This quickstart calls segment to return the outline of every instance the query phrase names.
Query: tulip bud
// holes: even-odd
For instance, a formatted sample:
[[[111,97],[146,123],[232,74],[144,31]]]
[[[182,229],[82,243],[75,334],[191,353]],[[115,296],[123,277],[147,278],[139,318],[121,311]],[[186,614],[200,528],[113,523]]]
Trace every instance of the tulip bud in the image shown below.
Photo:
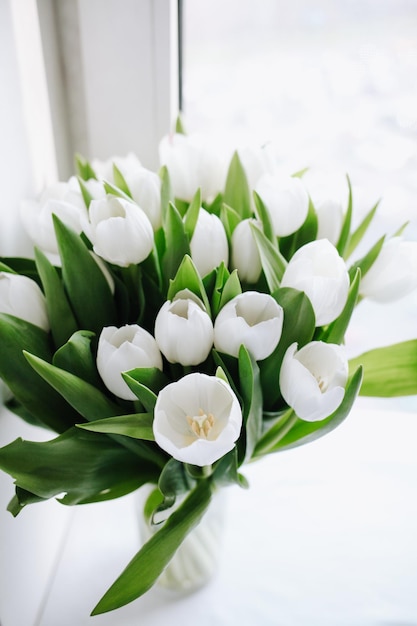
[[[344,210],[341,202],[332,199],[328,199],[318,203],[315,207],[318,220],[318,226],[317,239],[327,239],[334,245],[336,245],[339,239],[344,219]]]
[[[36,282],[26,276],[22,275],[5,272],[0,272],[0,312],[9,314],[38,326],[47,332],[50,327],[47,313],[45,297]]]
[[[311,242],[299,248],[289,262],[281,282],[281,287],[291,287],[300,291],[304,291],[310,300],[316,317],[316,326],[321,326],[332,322],[340,315],[347,301],[350,281],[344,260],[339,255],[335,247],[326,239]]]
[[[114,164],[125,179],[133,200],[147,215],[155,232],[161,225],[162,218],[161,213],[161,181],[158,175],[142,166],[137,156],[133,153],[129,153],[126,157],[115,156],[106,161],[94,160],[92,164],[93,169],[99,177],[109,181],[115,184],[113,166]]]
[[[276,168],[276,164],[271,150],[270,143],[262,146],[246,146],[238,150],[239,157],[246,175],[248,183],[250,189],[254,189],[261,177],[265,174],[273,174]]]
[[[174,196],[183,200],[191,201],[197,189],[201,188],[202,200],[211,201],[224,187],[227,171],[226,160],[217,147],[212,146],[207,138],[197,135],[171,134],[163,138],[159,146],[160,163],[168,168]]]
[[[383,246],[378,256],[373,264],[363,277],[360,286],[360,292],[362,296],[380,302],[388,302],[396,300],[406,295],[417,288],[417,242],[404,240],[400,237],[394,237],[386,242]]]
[[[209,466],[233,449],[242,427],[242,412],[236,396],[228,384],[219,378],[200,373],[192,373],[166,386],[159,392],[154,412],[153,429],[156,443],[176,460],[198,466]]]
[[[87,217],[87,211],[77,179],[73,177],[67,182],[59,182],[47,188],[36,201],[30,200],[23,202],[21,208],[21,215],[23,224],[30,238],[43,251],[57,255],[58,247],[52,217],[54,213],[58,218],[79,235],[82,231],[83,222]],[[103,187],[95,179],[84,183],[93,197],[98,198],[104,195]]]
[[[142,209],[132,202],[108,194],[103,200],[93,200],[90,205],[89,214],[90,223],[85,223],[85,231],[93,245],[94,252],[107,261],[116,265],[124,267],[141,262],[148,257],[153,248],[153,232],[151,223]]]
[[[157,315],[155,323],[155,337],[159,348],[170,363],[179,363],[185,366],[196,365],[205,361],[213,345],[213,327],[211,319],[207,313],[202,302],[193,293],[191,297],[183,297],[181,292],[171,301],[165,302]]]
[[[279,381],[282,396],[300,419],[312,422],[324,419],[332,414],[342,402],[348,377],[348,364],[344,350],[341,346],[317,341],[307,344],[297,352],[297,344],[293,343],[286,351],[281,367]]]
[[[122,174],[125,179],[143,166],[135,153],[131,152],[124,156],[113,156],[106,160],[94,159],[91,163],[93,169],[98,178],[115,183],[113,165],[115,165]]]
[[[96,363],[98,371],[106,387],[118,397],[128,400],[135,400],[137,399],[120,374],[135,368],[157,368],[162,370],[162,358],[154,337],[138,325],[126,325],[120,328],[112,326],[103,328],[99,338]]]
[[[299,178],[295,177],[282,178],[277,174],[266,174],[261,177],[256,186],[256,190],[269,211],[274,231],[277,236],[284,237],[296,232],[302,225],[307,218],[309,203],[309,198],[307,192]]]
[[[224,227],[220,219],[215,215],[208,212],[204,209],[200,208],[199,214],[190,245],[191,256],[196,267],[202,277],[204,277],[223,262],[228,265],[229,252],[227,238]]]
[[[148,217],[155,232],[159,229],[162,223],[161,202],[161,179],[157,174],[143,167],[140,167],[134,171],[130,171],[124,176],[127,184],[132,195],[133,200],[139,205]]]
[[[220,311],[215,321],[214,330],[214,346],[219,351],[237,357],[239,353],[240,346],[243,344],[257,361],[264,359],[273,352],[281,337],[283,322],[283,309],[269,294],[249,291],[238,295],[227,303]]]
[[[240,280],[249,283],[256,283],[260,276],[262,270],[262,266],[258,248],[256,244],[250,224],[253,223],[261,227],[261,221],[253,219],[245,219],[240,222],[233,231],[232,240],[232,267],[238,270]]]

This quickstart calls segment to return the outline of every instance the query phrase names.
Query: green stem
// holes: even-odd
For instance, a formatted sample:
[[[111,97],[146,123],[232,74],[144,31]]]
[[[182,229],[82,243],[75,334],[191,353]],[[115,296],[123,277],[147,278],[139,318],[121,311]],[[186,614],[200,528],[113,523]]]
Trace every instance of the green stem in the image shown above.
[[[274,450],[274,448],[292,428],[298,419],[292,408],[285,412],[266,433],[261,437],[256,446],[253,454],[253,458],[264,455]]]

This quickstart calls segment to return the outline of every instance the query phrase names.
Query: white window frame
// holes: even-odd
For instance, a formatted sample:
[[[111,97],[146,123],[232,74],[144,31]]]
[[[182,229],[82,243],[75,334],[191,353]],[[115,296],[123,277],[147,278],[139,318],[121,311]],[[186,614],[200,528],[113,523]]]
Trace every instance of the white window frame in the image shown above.
[[[131,151],[136,153],[145,166],[155,170],[158,166],[158,142],[171,128],[178,111],[178,6],[176,0],[58,0],[37,0],[39,20],[58,173],[61,179],[66,179],[73,172],[73,154],[79,152],[88,158],[106,159],[116,154],[123,155]]]

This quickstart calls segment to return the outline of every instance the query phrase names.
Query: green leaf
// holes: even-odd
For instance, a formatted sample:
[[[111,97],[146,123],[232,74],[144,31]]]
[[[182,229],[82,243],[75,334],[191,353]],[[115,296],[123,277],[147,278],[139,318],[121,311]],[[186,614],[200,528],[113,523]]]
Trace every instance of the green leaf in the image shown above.
[[[117,320],[115,305],[107,280],[96,262],[79,236],[53,215],[55,229],[62,263],[62,273],[64,282],[71,305],[81,329],[90,330],[99,334],[104,326],[115,325]]]
[[[269,357],[259,362],[261,381],[264,399],[264,405],[266,409],[273,408],[281,397],[278,383],[281,364],[286,350],[292,343],[297,342],[300,348],[312,339],[315,331],[315,315],[310,301],[304,293],[291,288],[282,288],[271,294],[284,310],[284,317],[282,334],[278,345]]]
[[[140,401],[144,407],[146,411],[151,412],[155,411],[154,410],[157,399],[157,396],[154,392],[127,373],[122,373],[123,378],[131,390],[137,397]]]
[[[68,341],[56,352],[53,358],[53,365],[61,369],[68,371],[96,387],[105,389],[101,379],[98,374],[91,347],[91,341],[96,335],[89,331],[78,331],[72,335]]]
[[[165,278],[168,286],[170,279],[174,278],[182,262],[185,255],[190,255],[190,249],[189,242],[184,229],[184,224],[178,211],[174,205],[170,204],[168,208],[165,226],[164,228],[166,244],[166,248],[162,263]]]
[[[251,458],[257,442],[260,437],[262,429],[262,415],[263,405],[262,392],[260,382],[260,374],[258,365],[255,359],[249,353],[245,346],[240,346],[238,363],[239,367],[239,378],[241,395],[243,400],[243,421],[245,429],[245,449],[242,461],[246,461]]]
[[[56,438],[45,442],[32,442],[19,439],[0,449],[0,468],[11,475],[19,487],[45,499],[64,493],[66,494],[60,501],[65,504],[72,505],[108,497],[108,491],[122,495],[137,488],[155,477],[155,468],[121,447],[106,436],[94,433],[88,433],[76,428],[72,428]]]
[[[176,496],[180,494],[186,493],[195,485],[195,481],[191,480],[186,471],[183,463],[173,458],[171,458],[166,464],[161,473],[158,483],[159,488],[164,497],[172,502],[174,501]]]
[[[34,260],[26,258],[14,257],[2,257],[0,261],[0,271],[22,274],[30,278],[35,281],[39,286],[41,283],[36,266]]]
[[[190,241],[194,233],[195,227],[198,219],[199,213],[201,206],[201,191],[202,190],[198,189],[194,196],[192,201],[189,206],[186,212],[184,219],[184,226],[185,232]]]
[[[250,193],[249,187],[245,171],[242,165],[241,161],[237,152],[235,152],[232,158],[228,171],[224,195],[224,202],[235,210],[240,216],[243,219],[251,217],[252,213]]]
[[[114,184],[109,182],[110,181],[103,181],[103,183],[104,189],[106,193],[126,200],[130,202],[132,202],[132,198],[120,188]]]
[[[180,134],[186,135],[185,129],[180,115],[178,115],[176,119],[175,129],[175,133]]]
[[[298,420],[298,419],[291,408],[279,415],[277,419],[276,418],[270,427],[268,420],[268,426],[269,426],[257,443],[254,453],[254,457],[262,456],[274,450],[274,449],[284,436],[288,433]]]
[[[37,268],[41,279],[43,288],[46,298],[46,305],[51,328],[52,335],[56,346],[60,346],[65,343],[68,339],[78,328],[77,323],[67,298],[63,285],[56,269],[39,249],[35,248],[35,256]]]
[[[351,235],[349,239],[346,251],[346,258],[349,258],[354,251],[362,240],[368,229],[374,217],[380,202],[379,200],[370,211],[366,215],[362,221],[356,229]]]
[[[77,424],[76,426],[85,430],[101,433],[122,435],[136,439],[141,439],[150,441],[154,441],[154,437],[152,425],[153,423],[153,413],[137,413],[133,414],[121,415],[98,420],[92,422],[81,424]]]
[[[199,523],[208,507],[211,499],[211,488],[208,481],[202,480],[180,506],[168,519],[164,525],[141,549],[131,561],[126,568],[102,598],[93,611],[92,616],[110,611],[125,605],[139,597],[150,589],[169,562],[182,542],[191,530]]]
[[[30,366],[24,357],[22,350],[26,349],[46,360],[52,360],[52,355],[49,335],[40,328],[25,321],[6,314],[0,314],[0,376],[8,386],[19,403],[40,423],[57,432],[62,432],[79,420],[79,416],[64,399],[46,384]]]
[[[350,235],[350,231],[352,218],[352,189],[349,177],[347,176],[347,181],[349,190],[348,205],[338,242],[336,247],[340,255],[341,256],[346,258],[346,250],[348,243]]]
[[[262,222],[263,231],[267,239],[277,248],[277,238],[274,232],[271,217],[267,208],[262,200],[256,191],[253,191],[253,195],[258,219]]]
[[[157,395],[161,389],[167,385],[169,381],[166,375],[162,371],[155,367],[151,367],[149,368],[135,368],[126,372],[126,375],[153,391]]]
[[[93,197],[89,191],[82,178],[78,176],[77,178],[82,196],[86,207],[88,210],[93,199]]]
[[[231,207],[223,203],[221,207],[220,214],[220,218],[222,222],[229,240],[230,241],[235,228],[239,224],[241,220],[241,216]]]
[[[87,181],[90,179],[97,179],[96,173],[94,171],[90,163],[79,154],[75,154],[75,168],[78,175],[82,180]]]
[[[159,175],[161,179],[161,208],[162,224],[165,225],[169,207],[174,198],[170,181],[169,173],[167,167],[163,166],[160,170]]]
[[[413,395],[417,395],[417,338],[384,347],[373,349],[349,361],[349,366],[352,371],[361,364],[364,370],[364,379],[360,395],[378,397],[395,397]]]
[[[181,262],[174,279],[170,280],[168,289],[167,300],[172,300],[177,293],[185,289],[189,290],[201,299],[209,315],[211,309],[210,304],[202,279],[189,254],[185,254]]]
[[[113,176],[115,184],[119,189],[123,191],[123,193],[131,199],[132,199],[132,194],[126,181],[122,173],[115,163],[113,163]]]
[[[252,222],[250,225],[258,250],[261,260],[262,268],[271,294],[279,288],[281,281],[287,265],[286,261],[277,248],[269,241],[261,230]]]
[[[56,367],[31,354],[25,353],[26,358],[36,372],[67,400],[69,404],[79,412],[77,423],[80,415],[88,421],[93,421],[104,418],[120,415],[120,407],[94,386],[71,373]],[[160,467],[165,464],[165,456],[160,449],[140,441],[133,441],[129,438],[112,435],[111,437],[122,446],[129,449],[139,456],[150,461]]]
[[[237,448],[235,447],[218,461],[215,466],[211,479],[216,485],[222,487],[235,484],[243,488],[248,488],[249,485],[247,480],[243,475],[238,472],[238,459]]]
[[[24,354],[26,359],[31,366],[50,386],[48,391],[51,391],[51,387],[61,394],[76,411],[87,420],[90,421],[120,414],[120,407],[94,386],[74,374],[49,363],[41,358],[24,350]]]
[[[350,286],[347,300],[343,310],[337,319],[330,324],[318,339],[319,339],[328,343],[333,343],[340,344],[344,341],[344,337],[354,310],[358,300],[359,288],[360,287],[361,273],[359,267]]]
[[[329,433],[342,423],[349,414],[356,398],[359,392],[362,380],[362,368],[359,367],[346,387],[345,394],[342,403],[333,414],[323,420],[316,422],[306,422],[297,418],[291,426],[287,434],[280,439],[275,446],[267,452],[272,452],[281,451],[297,447],[311,442]]]
[[[360,269],[362,278],[369,270],[373,264],[376,260],[384,244],[385,240],[385,235],[381,237],[367,253],[367,254],[358,261],[349,269],[349,273],[351,280],[356,275],[357,269]]]
[[[309,170],[310,168],[308,167],[306,167],[292,174],[292,177],[298,178],[302,178]]]
[[[237,270],[233,270],[233,271],[230,275],[226,281],[222,290],[221,295],[219,310],[226,304],[231,300],[238,295],[242,293],[242,288],[239,279]]]

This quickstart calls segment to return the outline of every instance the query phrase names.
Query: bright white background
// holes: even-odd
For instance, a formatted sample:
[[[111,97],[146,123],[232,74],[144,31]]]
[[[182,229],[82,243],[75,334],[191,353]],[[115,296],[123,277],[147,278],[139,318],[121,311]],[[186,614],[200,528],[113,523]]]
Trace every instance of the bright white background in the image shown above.
[[[303,626],[408,626],[417,625],[417,458],[417,402],[416,398],[388,401],[361,400],[349,419],[335,432],[311,446],[271,458],[247,468],[251,491],[230,490],[223,562],[214,582],[196,595],[179,600],[157,589],[117,613],[92,619],[87,614],[139,546],[134,498],[68,510],[54,501],[27,509],[15,520],[4,510],[14,491],[10,477],[0,474],[0,626],[79,626],[93,624],[157,626],[168,623],[220,625],[225,624]],[[378,228],[392,230],[410,218],[409,236],[416,237],[417,161],[417,8],[416,0],[304,1],[185,0],[184,99],[185,121],[190,131],[216,132],[244,143],[271,141],[282,164],[295,169],[311,166],[311,184],[333,184],[349,171],[359,212],[369,209],[378,197],[383,196]],[[174,112],[175,88],[171,62],[175,59],[174,3],[163,0],[63,0],[58,3],[41,0],[1,0],[0,5],[0,172],[3,196],[0,211],[0,255],[17,254],[29,248],[17,222],[19,199],[36,194],[44,182],[69,173],[72,148],[102,158],[134,148],[149,167],[154,164],[156,140],[167,131]],[[417,335],[415,294],[387,308],[364,304],[358,309],[348,340],[350,353]],[[33,439],[49,437],[48,433],[25,426],[5,410],[0,413],[0,445],[20,436]],[[40,24],[32,17],[39,7]]]

